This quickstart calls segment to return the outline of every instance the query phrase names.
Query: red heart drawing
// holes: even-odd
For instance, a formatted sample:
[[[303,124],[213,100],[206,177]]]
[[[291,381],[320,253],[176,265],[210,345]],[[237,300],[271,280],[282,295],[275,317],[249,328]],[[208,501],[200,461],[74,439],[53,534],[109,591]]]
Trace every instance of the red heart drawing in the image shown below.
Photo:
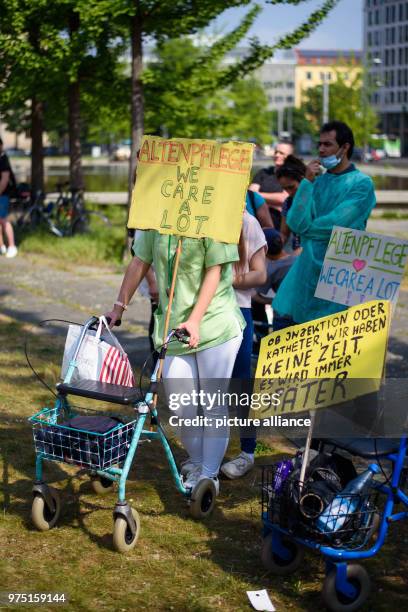
[[[364,260],[358,259],[354,259],[352,263],[353,266],[356,272],[358,272],[364,269],[367,264],[368,263]]]

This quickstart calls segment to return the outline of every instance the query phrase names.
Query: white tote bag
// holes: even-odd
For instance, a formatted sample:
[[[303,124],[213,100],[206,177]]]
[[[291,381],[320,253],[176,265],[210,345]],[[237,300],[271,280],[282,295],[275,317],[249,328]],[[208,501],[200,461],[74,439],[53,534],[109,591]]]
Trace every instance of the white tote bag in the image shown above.
[[[134,386],[135,383],[131,366],[127,355],[120,343],[111,331],[105,317],[100,317],[97,332],[88,330],[82,341],[76,360],[76,365],[70,383],[72,384],[80,380],[92,380],[126,386]],[[82,330],[81,326],[69,325],[65,346],[61,374],[63,381],[67,374],[69,366],[73,358]]]

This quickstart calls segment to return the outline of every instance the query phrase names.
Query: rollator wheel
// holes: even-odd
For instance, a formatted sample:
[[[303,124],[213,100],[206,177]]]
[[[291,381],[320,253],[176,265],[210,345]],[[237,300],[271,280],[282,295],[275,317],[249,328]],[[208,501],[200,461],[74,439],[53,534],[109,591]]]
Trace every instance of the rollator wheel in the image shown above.
[[[215,506],[216,496],[216,488],[213,480],[205,478],[205,479],[200,480],[194,488],[191,494],[190,511],[191,516],[196,519],[203,519],[208,517],[212,512]]]
[[[54,489],[50,487],[49,492],[55,504],[55,508],[54,512],[51,511],[45,501],[44,497],[40,494],[36,494],[33,500],[31,512],[31,515],[34,526],[40,531],[46,531],[52,529],[56,524],[60,515],[61,505],[59,493]]]
[[[368,597],[370,592],[370,579],[364,567],[357,564],[352,564],[347,566],[347,579],[356,589],[356,595],[353,599],[346,596],[336,590],[336,569],[332,570],[326,577],[323,583],[322,596],[327,608],[332,612],[352,612],[358,610],[364,603]]]
[[[264,568],[275,575],[286,576],[295,572],[303,562],[304,554],[304,549],[300,547],[297,543],[288,538],[282,537],[281,542],[288,550],[290,554],[290,559],[284,559],[275,552],[274,553],[272,543],[273,535],[271,531],[264,539],[261,552],[261,558]]]
[[[114,522],[113,539],[113,545],[116,551],[123,553],[131,551],[135,546],[138,540],[140,533],[140,520],[138,512],[133,507],[131,510],[136,526],[136,530],[134,536],[132,533],[125,518],[122,516],[117,516]]]
[[[91,487],[94,493],[98,495],[105,495],[112,491],[112,489],[114,482],[109,479],[102,476],[92,476],[91,479]]]

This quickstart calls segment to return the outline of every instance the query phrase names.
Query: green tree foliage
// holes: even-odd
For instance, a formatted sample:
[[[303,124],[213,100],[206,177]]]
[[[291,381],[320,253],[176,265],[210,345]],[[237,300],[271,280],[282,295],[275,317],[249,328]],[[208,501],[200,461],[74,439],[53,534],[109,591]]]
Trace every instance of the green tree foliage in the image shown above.
[[[224,84],[231,83],[240,76],[244,76],[260,66],[278,50],[283,49],[290,49],[297,45],[311,34],[321,23],[332,9],[335,7],[339,0],[325,0],[321,7],[311,13],[307,20],[291,33],[281,36],[274,45],[262,45],[256,37],[251,38],[249,52],[243,60],[225,69],[220,81]],[[266,0],[267,4],[283,4],[298,5],[306,0]]]
[[[107,86],[103,82],[90,87],[83,88],[81,101],[82,131],[84,141],[107,145],[109,147],[122,140],[128,139],[130,132],[130,100],[126,93],[129,89],[129,77],[117,75],[114,79],[112,74],[111,83]]]
[[[123,36],[128,36],[131,52],[131,128],[132,152],[129,167],[128,191],[130,200],[136,163],[136,155],[144,130],[144,96],[142,76],[143,66],[143,48],[144,42],[147,37],[160,43],[169,38],[173,38],[175,33],[179,36],[192,34],[205,27],[225,9],[249,4],[251,0],[230,0],[227,7],[224,0],[88,0],[100,7],[102,3],[109,5],[111,22],[117,25],[121,30]]]
[[[55,0],[59,7],[58,15],[60,34],[64,44],[64,53],[65,77],[59,88],[60,107],[65,110],[67,118],[66,123],[68,127],[70,162],[70,182],[73,187],[79,188],[83,187],[81,160],[81,138],[85,135],[83,115],[83,102],[90,99],[95,89],[99,93],[112,87],[119,53],[123,46],[115,40],[115,33],[105,15],[101,14],[95,7],[91,7],[83,0]],[[47,115],[57,114],[56,104],[51,102],[51,112]],[[98,108],[94,107],[93,111],[99,112]]]
[[[236,30],[213,45],[207,57],[200,57],[188,77],[198,97],[231,87],[233,83],[250,74],[278,49],[293,47],[309,35],[321,22],[338,0],[324,0],[322,6],[292,33],[284,35],[273,45],[263,45],[256,39],[251,40],[248,55],[233,66],[225,66],[219,70],[211,70],[211,62],[216,68],[221,57],[240,40],[260,10],[249,0],[175,0],[52,0],[0,0],[0,92],[2,109],[18,104],[31,106],[32,159],[32,177],[36,187],[42,187],[42,135],[45,121],[55,129],[58,122],[58,107],[65,110],[69,117],[72,168],[80,170],[80,136],[83,131],[83,116],[90,117],[102,88],[93,81],[98,80],[107,85],[100,109],[104,133],[109,133],[109,117],[118,118],[121,110],[130,112],[132,155],[129,170],[129,191],[132,186],[138,146],[144,130],[143,49],[146,39],[161,44],[170,38],[192,34],[207,26],[227,8],[249,5],[253,7]],[[131,55],[129,79],[108,80],[110,75],[115,75],[115,64],[119,61],[116,53],[118,41],[128,45]],[[210,112],[209,123],[217,115],[222,101],[216,97],[212,105],[204,105],[200,112]],[[109,100],[115,83],[126,84],[127,90],[117,87],[118,105],[111,113]],[[298,4],[304,0],[264,0],[273,4]],[[231,88],[231,109],[238,108],[238,102]],[[241,106],[245,91],[236,92]],[[244,134],[241,120],[235,129]],[[127,96],[129,101],[124,105],[119,99]],[[228,119],[220,126],[227,131]],[[91,132],[99,132],[94,124]],[[176,91],[179,85],[173,82]],[[123,130],[127,121],[122,121]],[[261,126],[255,130],[263,131]]]
[[[169,38],[174,38],[174,32],[179,36],[192,34],[205,27],[226,9],[251,4],[250,0],[232,0],[227,4],[222,0],[88,0],[88,6],[93,3],[103,12],[106,5],[110,12],[110,22],[122,27],[123,35],[129,35],[131,54],[131,128],[132,152],[129,168],[129,203],[136,163],[136,154],[144,129],[144,95],[142,74],[143,64],[143,45],[147,37],[160,43]],[[216,82],[209,73],[203,81],[196,70],[201,85],[195,89],[197,94],[215,90],[220,87],[229,86],[239,78],[247,75],[257,68],[278,49],[293,47],[315,30],[333,7],[337,4],[338,0],[325,0],[320,8],[312,13],[306,21],[293,32],[282,37],[273,45],[263,45],[255,38],[251,40],[249,54],[234,66],[225,68],[219,73]],[[230,44],[232,39],[220,41],[218,46],[212,48],[215,61],[218,54],[227,51],[221,46]],[[267,0],[267,4],[298,4],[306,0]],[[251,12],[246,18],[251,20]],[[256,5],[253,10],[258,11]]]
[[[130,86],[130,79],[126,65],[119,55],[124,53],[124,48],[118,40],[114,47],[107,46],[100,50],[93,49],[90,55],[83,59],[79,72],[80,83],[81,87],[80,92],[80,136],[82,142],[92,142],[109,145],[113,144],[119,140],[129,138],[130,128],[130,99],[127,94]],[[45,104],[45,129],[52,140],[61,144],[65,141],[68,135],[68,107],[67,82],[65,82]]]
[[[211,49],[207,47],[198,48],[188,37],[169,41],[160,46],[156,62],[148,68],[145,87],[146,99],[145,126],[148,133],[163,134],[168,137],[203,138],[238,138],[243,140],[254,139],[261,143],[270,141],[270,114],[267,110],[267,98],[261,84],[254,78],[241,79],[229,87],[219,88],[214,91],[202,91],[195,78],[195,67],[199,61],[202,73],[209,71],[214,79],[220,69],[212,60],[210,69],[202,62],[202,57],[211,53]],[[175,89],[172,83],[181,85]]]
[[[301,108],[292,108],[292,136],[294,140],[305,134],[313,135],[317,134],[314,124],[310,121],[305,112],[303,107]]]
[[[3,105],[1,116],[1,121],[7,125],[9,131],[14,132],[17,136],[30,130],[30,108],[19,103],[14,104],[10,104],[6,109]],[[17,145],[17,138],[16,140],[16,147]]]
[[[64,131],[70,135],[71,173],[71,184],[78,186],[82,183],[81,168],[81,137],[82,125],[80,109],[81,88],[100,87],[103,83],[107,89],[113,85],[109,75],[114,72],[120,47],[110,26],[109,17],[82,0],[55,0],[51,3],[45,0],[0,0],[0,93],[1,103],[0,112],[7,117],[12,113],[14,118],[31,108],[32,164],[32,181],[34,190],[43,188],[43,173],[42,144],[44,128],[64,136]]]
[[[30,123],[32,142],[31,174],[34,190],[43,188],[42,136],[43,130],[44,103],[47,97],[52,97],[54,91],[61,79],[61,61],[64,55],[63,47],[64,43],[58,30],[58,20],[54,4],[50,5],[46,0],[33,0],[29,2],[22,0],[0,0],[0,87],[1,113],[14,109],[22,114],[28,106],[31,114]]]
[[[267,96],[260,82],[254,78],[251,77],[234,82],[228,93],[232,102],[228,109],[223,108],[226,113],[224,130],[222,135],[226,138],[237,138],[241,140],[253,140],[260,144],[268,144],[271,140],[271,113],[267,110],[268,102]]]
[[[229,35],[211,46],[199,46],[187,37],[167,41],[157,47],[157,58],[144,73],[145,93],[145,118],[146,132],[164,134],[170,137],[231,138],[254,139],[261,143],[270,141],[270,114],[267,110],[267,98],[261,84],[254,78],[240,79],[228,87],[217,87],[217,77],[223,69],[221,62],[226,51],[230,50],[238,40],[235,30],[227,44]],[[208,87],[202,88],[203,81],[207,84],[210,78],[215,85],[213,90]]]
[[[357,146],[363,146],[369,134],[376,133],[378,122],[378,117],[373,108],[365,101],[366,97],[363,90],[363,71],[352,72],[353,67],[349,67],[348,73],[352,75],[351,80],[346,80],[344,76],[344,68],[336,70],[336,80],[330,81],[329,90],[329,119],[342,121],[348,124],[353,132]],[[303,110],[313,126],[315,133],[319,131],[322,122],[323,104],[323,85],[305,90],[302,106]]]

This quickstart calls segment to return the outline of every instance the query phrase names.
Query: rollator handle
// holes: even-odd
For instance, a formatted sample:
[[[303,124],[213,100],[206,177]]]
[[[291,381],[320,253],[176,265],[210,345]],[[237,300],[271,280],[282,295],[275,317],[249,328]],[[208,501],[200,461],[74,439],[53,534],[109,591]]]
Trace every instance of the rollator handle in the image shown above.
[[[99,317],[97,316],[93,316],[89,321],[87,328],[91,330],[96,330],[99,323]],[[115,322],[115,326],[119,327],[121,324],[121,319],[120,319]],[[110,325],[111,319],[110,317],[106,317],[106,322],[107,320],[108,325]]]
[[[117,327],[121,326],[122,319],[121,321],[121,319],[117,319],[115,322],[114,326],[118,326]],[[111,319],[112,318],[108,317],[106,318],[108,325],[110,325]]]
[[[174,335],[179,341],[183,343],[188,344],[190,340],[190,335],[188,331],[184,329],[175,329],[174,331]]]

